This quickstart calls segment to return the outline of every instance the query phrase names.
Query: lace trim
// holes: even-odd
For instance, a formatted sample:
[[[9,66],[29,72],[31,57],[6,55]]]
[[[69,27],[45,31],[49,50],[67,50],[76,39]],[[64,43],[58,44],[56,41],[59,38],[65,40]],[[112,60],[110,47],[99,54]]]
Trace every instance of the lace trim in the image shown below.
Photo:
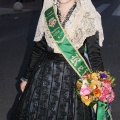
[[[102,46],[102,43],[104,39],[102,26],[101,25],[101,17],[96,11],[92,4],[90,3],[87,4],[84,1],[83,3],[82,1],[80,5],[79,3],[81,1],[78,1],[76,6],[70,17],[68,21],[66,21],[64,29],[68,36],[68,37],[76,48],[77,49],[79,49],[83,44],[86,38],[95,34],[97,30],[99,33],[99,45]],[[43,29],[45,33],[45,37],[49,47],[52,47],[50,48],[54,49],[54,53],[61,53],[59,49],[57,47],[53,40],[47,27],[46,23],[45,23],[42,28]],[[40,41],[41,38],[43,34],[41,34],[39,27],[40,27],[38,23],[38,34],[37,32],[34,41]],[[57,5],[55,5],[55,8],[57,14]],[[85,4],[87,5],[85,6],[81,4]],[[45,22],[45,20],[42,21]],[[91,7],[91,12],[90,10]],[[84,8],[85,7],[87,8]]]

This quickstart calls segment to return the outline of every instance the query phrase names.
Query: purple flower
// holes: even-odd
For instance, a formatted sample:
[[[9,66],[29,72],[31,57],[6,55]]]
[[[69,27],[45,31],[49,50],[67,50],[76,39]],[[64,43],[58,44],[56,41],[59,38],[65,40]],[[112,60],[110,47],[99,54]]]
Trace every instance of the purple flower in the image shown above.
[[[100,77],[103,78],[107,78],[107,75],[103,73],[100,73]]]

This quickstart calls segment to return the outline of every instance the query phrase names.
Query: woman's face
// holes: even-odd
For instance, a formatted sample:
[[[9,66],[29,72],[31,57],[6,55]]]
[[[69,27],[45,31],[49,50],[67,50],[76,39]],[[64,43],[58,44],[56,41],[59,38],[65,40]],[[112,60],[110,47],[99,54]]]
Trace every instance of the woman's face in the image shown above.
[[[60,4],[65,4],[76,0],[58,0],[58,2],[62,3]]]

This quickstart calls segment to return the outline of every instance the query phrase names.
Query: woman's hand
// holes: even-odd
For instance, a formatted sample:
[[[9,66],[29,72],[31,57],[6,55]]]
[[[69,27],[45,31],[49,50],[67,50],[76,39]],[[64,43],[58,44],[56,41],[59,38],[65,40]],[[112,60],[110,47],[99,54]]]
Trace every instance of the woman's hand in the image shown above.
[[[22,81],[20,85],[20,88],[23,93],[26,86],[27,82],[28,81]]]

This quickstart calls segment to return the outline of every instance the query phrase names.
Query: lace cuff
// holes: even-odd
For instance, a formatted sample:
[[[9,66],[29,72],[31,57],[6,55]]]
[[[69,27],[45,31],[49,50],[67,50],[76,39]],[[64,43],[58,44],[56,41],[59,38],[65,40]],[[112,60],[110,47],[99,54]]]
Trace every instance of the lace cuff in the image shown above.
[[[29,80],[23,77],[20,79],[23,83],[23,81],[29,82],[27,81]]]

